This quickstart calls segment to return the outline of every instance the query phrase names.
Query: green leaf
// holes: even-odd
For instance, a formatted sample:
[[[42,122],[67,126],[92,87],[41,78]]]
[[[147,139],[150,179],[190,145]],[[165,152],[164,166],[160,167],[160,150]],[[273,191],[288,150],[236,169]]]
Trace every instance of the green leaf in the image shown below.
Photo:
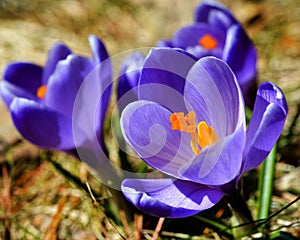
[[[270,153],[262,165],[259,174],[258,196],[258,210],[257,219],[267,219],[269,216],[270,212],[271,200],[273,191],[274,179],[275,164],[276,158],[277,144],[275,144],[275,145]]]

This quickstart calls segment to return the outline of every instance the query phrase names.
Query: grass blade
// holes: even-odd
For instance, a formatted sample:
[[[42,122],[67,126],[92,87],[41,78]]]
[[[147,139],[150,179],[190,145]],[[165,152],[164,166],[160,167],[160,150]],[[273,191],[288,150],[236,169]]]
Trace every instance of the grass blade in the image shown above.
[[[271,204],[271,200],[273,191],[274,179],[275,164],[276,158],[277,144],[275,144],[275,145],[270,153],[262,165],[259,174],[259,179],[258,194],[259,192],[258,201],[258,210],[257,219],[266,219],[269,217]]]

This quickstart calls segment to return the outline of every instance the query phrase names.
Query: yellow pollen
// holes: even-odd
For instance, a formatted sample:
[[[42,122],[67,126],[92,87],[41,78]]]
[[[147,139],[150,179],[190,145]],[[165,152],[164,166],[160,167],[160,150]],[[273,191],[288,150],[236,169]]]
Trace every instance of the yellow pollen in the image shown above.
[[[171,126],[172,130],[178,130],[183,132],[187,132],[192,138],[190,145],[193,152],[197,155],[201,152],[202,149],[213,144],[219,140],[218,136],[216,132],[212,126],[208,126],[208,124],[204,121],[199,122],[197,126],[195,122],[196,115],[194,111],[190,111],[185,116],[183,112],[179,112],[173,113],[170,117]]]
[[[215,38],[209,34],[205,34],[205,35],[201,37],[198,41],[199,45],[200,45],[205,48],[211,50],[217,48],[217,42]]]
[[[45,97],[47,89],[47,86],[45,85],[40,86],[37,90],[36,95],[36,96],[41,99],[43,99]]]

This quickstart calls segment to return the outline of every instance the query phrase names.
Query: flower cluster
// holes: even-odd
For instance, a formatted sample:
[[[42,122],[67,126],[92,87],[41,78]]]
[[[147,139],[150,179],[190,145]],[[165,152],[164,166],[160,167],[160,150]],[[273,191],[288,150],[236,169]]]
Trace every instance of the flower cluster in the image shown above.
[[[129,202],[147,214],[164,217],[176,218],[190,216],[213,206],[225,195],[235,195],[239,190],[238,183],[243,173],[259,166],[268,155],[281,134],[288,112],[285,96],[277,86],[270,82],[265,82],[257,87],[256,76],[256,65],[257,57],[255,47],[242,27],[228,9],[221,4],[214,1],[204,1],[195,10],[194,23],[178,30],[171,40],[162,40],[157,43],[157,47],[151,49],[146,57],[138,52],[125,61],[121,67],[117,93],[118,100],[127,95],[125,101],[118,102],[121,131],[126,142],[139,158],[154,169],[161,173],[162,178],[126,178],[119,187]],[[81,147],[86,155],[94,157],[97,153],[87,152],[97,148],[86,147],[92,139],[99,142],[107,154],[103,138],[103,124],[111,95],[113,74],[109,56],[101,40],[92,35],[89,39],[92,53],[91,58],[74,54],[64,43],[57,43],[50,49],[48,59],[44,67],[28,62],[19,62],[11,63],[6,67],[0,87],[0,93],[11,114],[14,124],[23,137],[36,145],[44,148],[61,150],[79,157],[77,150]],[[93,129],[95,138],[84,132],[84,117],[92,117]],[[74,110],[87,108],[89,114],[79,119],[74,119]],[[245,104],[253,110],[252,117],[247,127],[245,116]],[[84,94],[80,91],[87,77],[92,80]],[[92,91],[101,92],[99,99],[93,99]],[[101,173],[112,174],[116,172],[108,169],[101,169]],[[91,101],[97,101],[96,109],[89,109]],[[114,167],[102,161],[101,166]],[[77,106],[77,97],[81,102]],[[97,116],[89,116],[92,112]]]

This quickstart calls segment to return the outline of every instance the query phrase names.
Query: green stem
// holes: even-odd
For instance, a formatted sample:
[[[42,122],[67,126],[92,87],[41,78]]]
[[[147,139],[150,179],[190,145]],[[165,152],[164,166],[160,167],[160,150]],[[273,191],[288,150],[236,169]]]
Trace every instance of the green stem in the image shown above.
[[[258,210],[257,219],[265,219],[269,217],[270,210],[271,204],[271,200],[273,191],[274,177],[275,166],[276,156],[277,144],[275,144],[275,145],[270,153],[262,165],[259,175],[259,186],[258,192],[259,190],[258,203]]]
[[[234,192],[236,193],[230,195],[228,201],[230,207],[233,215],[232,224],[233,235],[237,238],[239,238],[245,236],[249,236],[252,232],[255,226],[254,223],[251,212],[248,207],[247,203],[242,195],[239,191]]]

